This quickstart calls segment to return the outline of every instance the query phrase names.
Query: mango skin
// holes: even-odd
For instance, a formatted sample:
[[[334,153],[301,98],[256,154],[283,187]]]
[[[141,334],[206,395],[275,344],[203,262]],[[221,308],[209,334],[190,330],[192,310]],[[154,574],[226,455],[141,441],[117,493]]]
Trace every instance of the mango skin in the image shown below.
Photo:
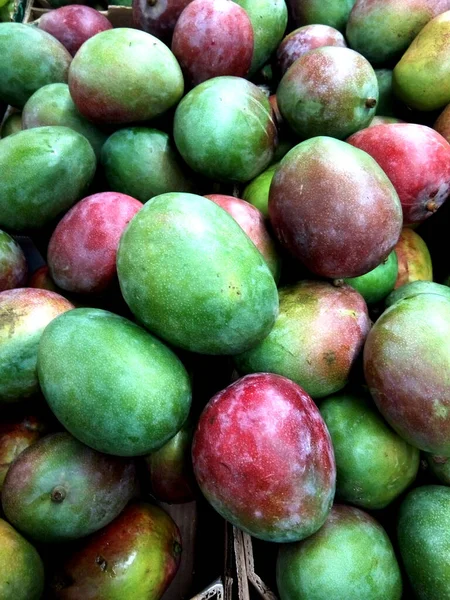
[[[443,0],[357,0],[350,14],[346,28],[346,35],[350,46],[367,58],[374,64],[384,64],[398,59],[413,41],[416,36],[429,21],[441,13],[450,9],[450,1]]]
[[[31,96],[23,108],[22,117],[23,129],[28,129],[45,126],[64,126],[74,130],[86,137],[90,143],[98,160],[103,145],[108,136],[82,116],[78,111],[70,95],[68,85],[63,83],[55,83],[42,87]]]
[[[67,82],[68,76],[68,71],[72,58],[70,54],[58,40],[49,34],[35,27],[17,23],[0,23],[0,100],[18,108],[22,108],[30,96],[41,87],[48,84],[58,82]]]
[[[429,468],[432,473],[439,481],[441,483],[445,485],[450,486],[450,459],[446,457],[425,453],[425,458],[427,462]]]
[[[427,293],[401,299],[385,311],[377,321],[368,335],[364,350],[364,373],[369,390],[380,412],[397,433],[413,446],[425,451],[444,456],[450,456],[450,328],[450,300],[440,295]]]
[[[67,431],[46,436],[22,452],[8,471],[2,491],[2,506],[8,521],[27,536],[41,542],[61,542],[86,536],[102,528],[118,516],[135,492],[136,474],[135,466],[132,461],[106,455],[95,451],[76,440]]]
[[[0,142],[0,171],[2,175],[0,182],[0,227],[10,230],[21,230],[41,227],[63,212],[69,209],[82,195],[94,177],[96,166],[95,154],[88,140],[82,135],[66,127],[40,127],[35,129],[22,131]]]
[[[0,139],[3,139],[18,132],[22,130],[22,118],[21,113],[12,113],[5,119],[2,126],[0,130]]]
[[[189,175],[168,134],[156,129],[141,127],[128,127],[120,130],[112,134],[105,144],[101,154],[101,162],[110,187],[115,191],[130,195],[142,202],[146,202],[156,195],[171,192],[191,192],[194,187]]]
[[[330,26],[342,31],[344,31],[351,10],[356,0],[286,0],[292,17],[297,26],[312,24],[321,24]]]
[[[379,91],[379,99],[376,108],[376,115],[381,115],[387,117],[394,117],[394,98],[392,88],[393,71],[389,69],[375,69],[375,73],[377,78]]]
[[[281,600],[360,600],[400,600],[402,593],[402,582],[399,568],[392,545],[384,529],[370,516],[357,508],[341,505],[334,505],[324,526],[317,532],[302,542],[281,546],[277,562],[277,583]]]
[[[38,356],[38,371],[40,385],[50,407],[58,419],[72,435],[87,445],[101,452],[123,456],[144,455],[160,447],[178,432],[188,416],[191,402],[191,390],[188,374],[175,354],[161,342],[127,319],[101,309],[78,308],[46,328],[40,342]]]
[[[444,296],[450,300],[450,290],[447,286],[430,281],[412,281],[399,287],[389,294],[385,301],[385,307],[388,308],[397,302],[407,297],[410,297],[421,294],[436,294]]]
[[[85,42],[74,57],[69,72],[69,87],[72,98],[79,111],[90,120],[99,123],[125,123],[149,120],[162,114],[178,103],[184,93],[184,81],[180,66],[169,48],[155,37],[142,31],[124,27],[112,29],[99,33]]]
[[[398,263],[396,251],[392,251],[387,258],[374,269],[365,274],[355,278],[345,278],[343,281],[360,293],[368,304],[373,304],[380,301],[392,291],[396,282],[398,273]]]
[[[22,249],[15,239],[10,236],[5,232],[0,229],[0,292],[10,289],[21,287],[25,285],[28,273],[28,268],[26,259]]]
[[[235,365],[240,373],[269,372],[285,376],[294,381],[315,399],[323,397],[340,390],[347,382],[352,366],[361,351],[370,328],[370,321],[365,303],[360,294],[348,286],[335,287],[325,282],[303,281],[295,285],[279,289],[280,313],[270,333],[260,343],[249,350],[234,357]]]
[[[342,393],[325,399],[320,405],[320,410],[331,436],[336,460],[337,473],[336,494],[343,501],[368,509],[380,509],[386,507],[406,489],[415,479],[419,468],[420,452],[408,444],[387,425],[369,398],[361,395]]]
[[[0,573],[0,597],[4,600],[40,600],[44,590],[44,567],[41,559],[35,548],[8,523],[0,518],[0,563],[2,567]]]
[[[52,590],[57,600],[80,600],[80,598],[100,600],[159,600],[177,572],[181,556],[181,538],[178,528],[170,516],[157,506],[143,503],[135,503],[128,506],[117,519],[89,538],[71,554],[53,579]]]
[[[269,215],[268,210],[269,194],[270,186],[276,170],[279,164],[277,163],[269,167],[249,183],[245,188],[243,192],[242,198],[253,205],[262,212],[266,219]]]
[[[243,78],[227,76],[213,78],[195,87],[182,99],[175,112],[173,133],[176,145],[185,162],[195,171],[206,177],[216,180],[228,182],[234,181],[247,182],[261,173],[270,163],[273,157],[277,138],[277,132],[270,104],[264,93],[255,85]]]
[[[450,572],[447,559],[450,543],[450,489],[444,486],[430,485],[417,488],[408,494],[401,505],[397,528],[398,544],[405,569],[413,589],[418,600],[448,600],[450,585]]]
[[[430,253],[426,244],[419,234],[409,228],[404,228],[401,233],[400,238],[394,249],[398,259],[398,273],[394,288],[397,289],[406,284],[417,281],[433,281],[433,267]]]
[[[431,20],[428,24],[423,27],[395,67],[393,73],[393,89],[395,94],[410,107],[422,111],[431,111],[445,107],[450,101],[450,67],[448,38],[450,31],[450,10],[447,11]]]
[[[206,354],[236,354],[258,343],[268,334],[278,313],[278,297],[275,282],[263,257],[238,224],[227,212],[206,198],[192,194],[169,193],[155,197],[141,209],[128,225],[120,241],[117,257],[117,270],[123,297],[139,321],[152,332],[172,344],[191,351]]]

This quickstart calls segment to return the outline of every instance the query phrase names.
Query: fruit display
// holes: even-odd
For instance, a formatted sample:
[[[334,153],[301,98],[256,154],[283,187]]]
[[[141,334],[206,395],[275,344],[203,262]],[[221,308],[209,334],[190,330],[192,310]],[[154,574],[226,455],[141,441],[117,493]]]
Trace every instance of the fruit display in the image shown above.
[[[450,600],[450,429],[450,0],[119,0],[29,0],[0,1],[0,600],[257,600]]]

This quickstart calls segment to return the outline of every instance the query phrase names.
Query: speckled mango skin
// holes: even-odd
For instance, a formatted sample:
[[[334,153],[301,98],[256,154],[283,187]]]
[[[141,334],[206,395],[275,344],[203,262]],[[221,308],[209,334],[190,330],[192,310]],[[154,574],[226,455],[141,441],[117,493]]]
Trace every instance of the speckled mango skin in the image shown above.
[[[24,254],[19,244],[10,236],[5,232],[0,230],[0,292],[10,289],[21,287],[25,284],[27,278],[28,270],[26,259]]]
[[[395,252],[398,259],[398,273],[394,287],[397,289],[406,284],[417,281],[433,281],[433,267],[430,253],[424,240],[416,232],[409,228],[404,228],[401,233],[400,238],[395,247]]]
[[[260,539],[276,542],[290,542],[302,539],[317,531],[325,521],[332,504],[335,488],[335,464],[329,434],[317,408],[305,391],[287,378],[272,374],[260,373],[243,377],[212,398],[201,415],[194,436],[192,451],[194,473],[202,492],[215,509],[226,519],[241,529]]]
[[[36,367],[38,345],[43,331],[50,321],[62,313],[72,309],[73,305],[63,297],[51,291],[28,288],[19,288],[0,293],[0,402],[14,402],[35,394],[39,389]]]
[[[415,594],[418,600],[448,600],[450,587],[450,571],[448,561],[448,555],[450,544],[450,488],[443,486],[430,485],[417,488],[410,492],[401,504],[397,528],[398,542],[402,560],[407,574]]]
[[[304,140],[315,136],[327,136],[342,139],[367,126],[375,115],[378,98],[378,82],[373,68],[363,56],[348,48],[329,46],[309,51],[296,60],[286,72],[281,80],[276,93],[279,110],[293,131]]]
[[[369,390],[383,416],[398,434],[415,447],[439,455],[450,456],[450,301],[444,296],[425,293],[400,300],[387,309],[376,322],[368,336],[364,350],[364,373]]]
[[[365,303],[360,294],[348,286],[336,287],[326,282],[305,281],[279,290],[280,312],[276,322],[269,335],[256,346],[244,353],[233,357],[238,370],[242,374],[258,372],[272,372],[289,378],[299,385],[315,399],[324,397],[343,388],[347,382],[352,367],[362,348],[370,327],[370,321]]]
[[[98,160],[101,149],[108,136],[82,116],[77,109],[70,95],[68,85],[63,83],[56,83],[42,87],[31,96],[23,108],[22,119],[23,129],[30,129],[45,126],[64,126],[74,130],[86,137],[90,143]]]
[[[357,0],[348,19],[346,30],[346,36],[351,47],[364,56],[374,64],[386,64],[399,58],[426,24],[437,15],[450,9],[450,2],[445,0]]]
[[[206,198],[192,194],[170,193],[158,196],[149,201],[128,225],[120,241],[117,257],[117,270],[123,297],[134,314],[149,330],[170,343],[191,351],[206,354],[235,354],[254,346],[268,334],[278,313],[278,296],[275,282],[263,257],[235,220],[224,210]]]
[[[382,418],[370,398],[360,395],[342,393],[325,399],[320,405],[320,411],[330,433],[335,454],[337,473],[336,495],[340,500],[368,509],[380,509],[386,507],[406,489],[415,479],[419,468],[420,456],[419,450],[411,446],[392,430]]]
[[[39,348],[38,359],[39,383],[50,407],[64,427],[78,439],[98,451],[121,456],[144,455],[160,447],[178,432],[188,416],[191,402],[191,389],[188,375],[182,364],[173,352],[158,340],[127,319],[101,309],[81,308],[75,310],[45,329]]]
[[[291,544],[280,547],[277,563],[277,584],[281,600],[361,600],[400,600],[402,593],[402,582],[399,568],[392,545],[384,529],[370,516],[357,508],[341,505],[334,505],[324,526],[311,537],[297,544]]]
[[[404,224],[419,223],[432,215],[450,195],[450,144],[438,133],[429,127],[412,123],[394,123],[372,128],[367,128],[352,135],[347,142],[371,155],[377,162],[389,178],[397,191],[402,205]]]
[[[263,67],[268,61],[282,39],[286,29],[288,18],[288,11],[284,0],[235,0],[247,13],[250,19],[253,28],[254,36],[254,44],[253,55],[251,64],[250,75],[255,74],[257,70]]]
[[[174,123],[174,139],[180,153],[188,165],[195,171],[211,179],[228,182],[247,182],[261,173],[271,163],[277,139],[277,132],[269,102],[266,96],[257,86],[242,78],[229,76],[212,78],[197,86],[186,95],[176,109]]]
[[[32,94],[41,87],[50,83],[59,82],[67,82],[69,65],[72,59],[71,55],[58,40],[49,34],[35,27],[17,23],[0,23],[0,100],[15,107],[21,108]]]
[[[377,303],[387,296],[394,288],[398,274],[398,261],[396,253],[394,249],[383,262],[374,269],[365,274],[355,278],[347,278],[342,280],[360,293],[368,304]]]
[[[21,230],[41,227],[63,212],[67,210],[79,199],[94,177],[96,166],[95,154],[89,142],[83,135],[66,127],[55,127],[51,126],[22,131],[5,139],[0,141],[0,171],[2,175],[0,182],[0,227],[10,230]]]
[[[135,492],[136,474],[134,463],[130,460],[106,455],[95,451],[75,439],[67,431],[46,436],[22,452],[8,471],[2,490],[2,507],[9,522],[27,537],[42,542],[61,542],[83,537],[104,527],[120,514]],[[53,500],[54,491],[64,496],[61,502]]]
[[[156,195],[171,192],[190,192],[193,188],[193,184],[168,134],[155,129],[140,127],[132,127],[119,130],[110,136],[104,146],[101,156],[101,162],[110,187],[115,191],[130,195],[142,202],[146,202]]]
[[[44,588],[44,567],[41,559],[35,548],[8,523],[0,518],[0,563],[2,567],[0,573],[0,597],[4,600],[41,600]]]
[[[450,300],[450,291],[449,287],[430,281],[415,281],[408,283],[401,286],[389,294],[385,302],[385,307],[387,308],[399,301],[407,297],[410,297],[421,294],[429,294],[427,293],[442,295]]]
[[[430,111],[443,108],[450,102],[450,64],[449,55],[450,7],[448,2],[443,3],[447,5],[444,13],[429,21],[420,31],[395,67],[393,73],[393,89],[395,94],[406,104],[412,108],[422,111]]]
[[[313,138],[295,146],[280,162],[271,184],[269,198],[269,215],[275,233],[282,244],[311,271],[321,276],[333,278],[357,277],[377,267],[392,251],[399,238],[402,225],[402,209],[397,193],[386,175],[371,156],[339,140],[322,136]]]
[[[351,10],[356,0],[287,0],[287,4],[294,22],[299,26],[310,24],[322,24],[330,26],[342,31],[344,30]]]
[[[81,600],[79,598],[101,600],[159,600],[169,585],[177,572],[181,556],[181,538],[178,528],[170,516],[157,506],[141,503],[135,503],[128,506],[119,517],[100,531],[94,534],[78,549],[71,554],[52,582],[52,590],[56,600]]]
[[[79,111],[87,118],[98,123],[125,123],[149,120],[164,113],[181,99],[184,91],[184,82],[180,66],[169,48],[155,37],[142,31],[124,27],[109,30],[99,33],[85,42],[74,57],[69,72],[69,87],[72,98]]]

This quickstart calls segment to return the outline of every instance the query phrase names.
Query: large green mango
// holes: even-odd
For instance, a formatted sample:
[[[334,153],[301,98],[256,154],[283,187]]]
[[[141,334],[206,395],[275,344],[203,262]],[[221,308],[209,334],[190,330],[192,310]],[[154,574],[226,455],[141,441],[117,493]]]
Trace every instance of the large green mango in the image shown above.
[[[19,231],[24,229],[41,227],[58,215],[67,210],[80,199],[95,174],[96,161],[94,152],[86,137],[66,127],[54,127],[50,126],[21,131],[0,141],[0,228]]]
[[[49,405],[59,420],[70,433],[87,445],[102,452],[124,456],[145,455],[160,447],[177,433],[188,416],[191,400],[190,382],[187,372],[175,354],[158,340],[127,319],[103,310],[90,308],[80,308],[68,312],[69,318],[55,320],[44,330],[38,350],[38,374],[41,387]]]
[[[68,76],[68,71],[72,58],[70,54],[62,44],[54,37],[38,28],[16,23],[1,23],[0,28],[0,100],[17,107],[21,108],[35,91],[47,84],[58,82],[67,82]]]
[[[166,193],[153,198],[134,217],[122,236],[117,255],[118,276],[124,298],[136,317],[151,331],[174,345],[196,352],[207,354],[236,354],[250,348],[259,342],[270,332],[278,312],[278,299],[276,285],[265,260],[235,220],[219,206],[204,197],[185,193]]]

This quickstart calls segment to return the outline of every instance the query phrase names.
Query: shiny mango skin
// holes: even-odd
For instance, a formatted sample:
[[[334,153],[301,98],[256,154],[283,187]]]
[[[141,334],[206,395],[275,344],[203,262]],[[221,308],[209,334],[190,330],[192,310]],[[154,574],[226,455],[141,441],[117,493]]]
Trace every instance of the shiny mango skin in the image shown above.
[[[179,531],[173,519],[159,507],[144,503],[135,503],[128,506],[117,519],[85,541],[83,545],[71,554],[52,582],[52,590],[57,600],[78,600],[82,599],[109,600],[159,600],[177,572],[181,556],[181,539]]]
[[[398,263],[396,251],[392,251],[387,258],[374,269],[358,277],[352,278],[345,278],[343,281],[360,293],[368,304],[372,304],[380,301],[390,293],[394,288],[398,273]]]
[[[400,600],[402,593],[402,583],[400,571],[391,542],[381,525],[365,512],[353,507],[341,505],[334,505],[323,527],[309,538],[298,543],[281,546],[277,562],[277,582],[280,600]]]
[[[271,330],[278,312],[278,297],[275,282],[263,257],[238,224],[227,212],[206,198],[192,194],[180,193],[166,193],[158,196],[147,202],[128,225],[121,239],[117,256],[117,270],[123,297],[137,318],[147,329],[173,345],[195,352],[206,354],[233,354],[244,351],[262,340]]]
[[[26,536],[40,542],[60,542],[80,538],[99,530],[117,517],[135,493],[136,476],[135,465],[131,460],[106,455],[95,451],[81,443],[65,431],[46,436],[22,452],[9,469],[2,490],[2,506],[8,521]]]
[[[69,432],[82,442],[98,451],[121,456],[145,455],[160,447],[178,432],[188,416],[191,400],[191,389],[188,375],[183,365],[171,350],[158,340],[129,320],[101,309],[80,308],[68,313],[68,318],[58,320],[45,330],[40,342],[38,356],[38,370],[40,386],[52,411]]]
[[[399,301],[405,298],[415,296],[421,294],[435,294],[444,296],[450,300],[450,290],[447,286],[430,281],[423,281],[417,280],[405,284],[396,289],[388,295],[385,301],[385,307],[388,308]]]
[[[9,230],[21,230],[41,227],[60,214],[66,211],[80,198],[94,177],[96,166],[95,154],[89,142],[83,135],[66,127],[57,127],[49,126],[23,131],[0,141],[0,171],[2,175],[0,182],[0,227]]]
[[[44,588],[44,567],[41,559],[36,549],[9,524],[4,520],[0,518],[0,599],[5,600],[41,600]]]
[[[420,459],[420,451],[410,445],[394,432],[382,418],[370,398],[360,395],[345,393],[340,393],[325,399],[320,405],[320,410],[331,436],[336,459],[337,475],[336,494],[340,500],[368,509],[380,509],[386,507],[414,481],[418,471]]]
[[[448,555],[450,544],[450,488],[443,486],[429,485],[416,488],[407,495],[400,508],[397,529],[398,542],[401,556],[404,566],[417,600],[448,600],[450,587],[450,572],[448,560]]]
[[[450,61],[449,57],[450,9],[428,22],[416,37],[395,67],[393,73],[393,90],[398,97],[411,108],[422,111],[431,111],[443,108],[450,102]]]
[[[67,82],[69,65],[72,59],[71,55],[61,43],[49,34],[35,27],[17,23],[0,23],[0,100],[18,108],[22,107],[33,93],[45,85],[57,82]]]

